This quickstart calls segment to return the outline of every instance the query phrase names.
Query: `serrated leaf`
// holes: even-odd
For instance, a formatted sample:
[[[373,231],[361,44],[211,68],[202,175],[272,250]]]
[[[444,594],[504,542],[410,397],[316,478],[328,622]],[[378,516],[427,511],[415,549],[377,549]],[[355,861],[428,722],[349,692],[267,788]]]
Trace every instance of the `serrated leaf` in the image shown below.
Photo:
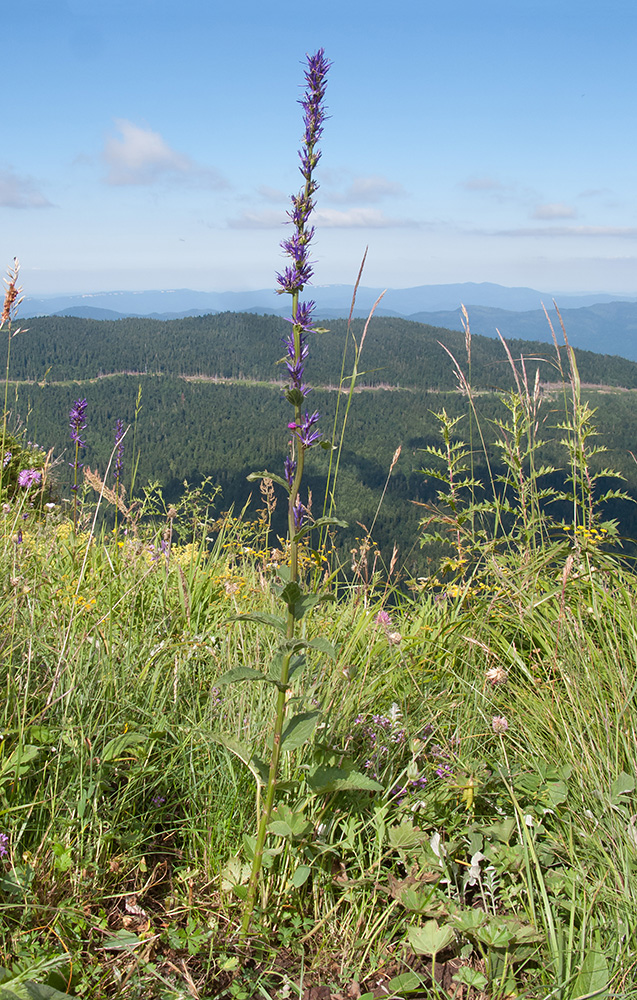
[[[455,940],[455,934],[453,928],[448,925],[439,926],[437,920],[429,920],[421,927],[408,926],[408,936],[411,947],[416,953],[432,956],[441,951]]]
[[[310,789],[316,794],[335,791],[352,791],[356,790],[373,791],[383,791],[383,786],[366,775],[356,771],[349,771],[336,767],[319,767],[313,773],[309,774],[307,779]]]
[[[388,837],[391,848],[398,849],[408,850],[422,843],[428,836],[421,831],[416,829],[409,820],[405,820],[399,825],[390,827],[388,831]]]
[[[289,719],[282,733],[281,740],[281,748],[287,750],[294,750],[310,740],[314,732],[319,717],[321,713],[317,711],[301,713]]]
[[[604,954],[598,951],[590,951],[586,954],[579,973],[573,986],[572,995],[573,1000],[579,1000],[594,995],[596,1000],[605,1000],[608,996],[608,989],[609,973],[607,960]]]
[[[314,649],[327,655],[333,660],[336,660],[337,656],[337,651],[334,645],[324,637],[320,636],[310,640],[307,644],[308,648]]]
[[[215,681],[216,686],[233,684],[245,680],[253,681],[266,680],[266,675],[261,672],[245,666],[238,666],[225,673]]]

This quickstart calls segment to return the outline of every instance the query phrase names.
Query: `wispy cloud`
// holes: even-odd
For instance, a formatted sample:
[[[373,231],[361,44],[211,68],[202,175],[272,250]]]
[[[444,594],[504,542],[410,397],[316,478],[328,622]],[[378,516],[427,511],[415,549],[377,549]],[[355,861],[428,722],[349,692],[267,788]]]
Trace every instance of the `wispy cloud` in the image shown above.
[[[380,209],[357,207],[345,211],[328,208],[316,211],[313,221],[318,228],[371,229],[401,228],[417,226],[417,223],[409,219],[387,217]],[[280,227],[289,220],[284,210],[267,209],[260,211],[245,211],[240,216],[228,220],[227,224],[230,229],[268,229]]]
[[[637,227],[589,226],[549,226],[547,227],[523,227],[495,232],[491,235],[518,237],[580,237],[637,239]]]
[[[228,227],[232,229],[271,229],[284,226],[282,225],[288,221],[285,209],[269,209],[260,211],[244,211],[240,216],[227,220]]]
[[[194,185],[218,189],[228,187],[227,181],[216,170],[199,165],[189,157],[172,149],[158,132],[137,125],[125,119],[115,119],[119,136],[109,136],[106,140],[102,157],[108,169],[106,182],[114,186],[137,185],[150,185],[160,182],[185,181]]]
[[[531,217],[540,220],[547,220],[575,218],[577,214],[574,208],[563,203],[547,203],[536,206]]]
[[[39,208],[51,207],[51,203],[41,192],[32,178],[26,175],[17,175],[12,168],[0,169],[0,206],[20,209]]]
[[[328,192],[329,200],[335,203],[348,204],[375,204],[388,197],[405,197],[405,190],[401,184],[379,175],[355,177],[345,190],[340,192],[332,190]]]
[[[461,187],[468,191],[488,192],[503,191],[507,188],[497,179],[489,176],[483,176],[470,178],[465,181],[460,183]]]
[[[315,219],[317,227],[334,228],[369,228],[376,229],[412,227],[419,225],[413,220],[388,217],[380,209],[355,207],[345,211],[333,209],[323,209],[317,211]]]
[[[267,185],[260,185],[256,192],[266,201],[279,204],[282,203],[289,203],[290,199],[289,194],[279,189],[273,188]]]

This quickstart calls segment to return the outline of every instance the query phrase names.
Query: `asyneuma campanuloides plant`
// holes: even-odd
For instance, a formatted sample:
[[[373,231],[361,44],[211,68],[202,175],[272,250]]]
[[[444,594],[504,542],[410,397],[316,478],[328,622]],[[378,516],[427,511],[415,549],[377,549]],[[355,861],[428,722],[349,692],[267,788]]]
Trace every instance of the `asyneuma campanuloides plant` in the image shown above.
[[[269,767],[256,759],[246,748],[231,747],[260,773],[260,779],[265,786],[264,802],[258,819],[256,843],[240,933],[243,940],[249,929],[262,867],[264,848],[274,804],[281,749],[298,746],[312,735],[319,712],[308,712],[286,719],[287,696],[292,673],[303,664],[303,650],[310,648],[333,654],[328,641],[319,638],[308,642],[296,636],[296,624],[307,611],[322,599],[313,593],[304,594],[299,585],[299,543],[312,526],[324,523],[340,523],[330,518],[309,524],[309,512],[301,499],[301,487],[306,451],[319,442],[321,436],[316,426],[320,415],[307,409],[308,387],[305,382],[305,366],[309,351],[307,339],[313,327],[314,302],[300,302],[300,294],[313,275],[309,252],[314,230],[309,222],[318,185],[313,175],[321,154],[317,147],[322,134],[325,117],[324,98],[329,64],[320,48],[314,55],[307,57],[304,95],[300,102],[304,112],[304,135],[299,156],[304,185],[298,194],[292,196],[292,209],[287,213],[294,232],[280,244],[288,257],[288,264],[277,278],[280,294],[290,294],[292,303],[289,332],[285,339],[285,358],[289,379],[284,395],[294,410],[294,418],[288,422],[290,449],[285,461],[283,477],[267,472],[253,474],[250,479],[268,477],[284,487],[288,494],[289,563],[280,568],[276,589],[287,608],[286,616],[240,616],[270,625],[279,633],[278,649],[268,675],[243,666],[231,671],[220,680],[226,683],[242,680],[264,680],[277,688]]]

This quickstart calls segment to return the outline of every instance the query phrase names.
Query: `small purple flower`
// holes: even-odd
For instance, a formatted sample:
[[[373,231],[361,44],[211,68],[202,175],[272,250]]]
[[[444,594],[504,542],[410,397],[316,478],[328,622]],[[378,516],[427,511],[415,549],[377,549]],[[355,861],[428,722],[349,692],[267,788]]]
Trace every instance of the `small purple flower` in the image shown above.
[[[156,807],[163,805],[166,801],[165,796],[157,795],[152,798],[152,804]]]
[[[5,469],[12,459],[12,453],[11,451],[7,451],[4,456],[3,463],[3,469],[4,467]]]
[[[386,629],[390,628],[392,624],[391,618],[389,614],[384,610],[380,610],[376,616],[375,620],[377,624]]]
[[[284,471],[285,479],[290,489],[292,488],[294,478],[296,471],[296,462],[288,456],[285,460],[284,465]]]
[[[6,833],[0,833],[0,858],[6,857],[8,854],[8,850],[9,838]]]
[[[305,416],[300,423],[292,422],[288,424],[288,429],[292,430],[305,449],[310,448],[320,440],[321,436],[321,431],[312,431],[312,427],[317,423],[320,418],[318,411],[316,411],[310,416],[306,410]]]
[[[27,489],[35,485],[39,485],[42,479],[42,475],[41,471],[34,469],[22,469],[18,476],[18,484],[19,486]]]
[[[81,437],[81,431],[86,428],[85,416],[87,405],[87,399],[85,398],[74,402],[69,414],[70,422],[71,438],[78,448],[84,447],[86,442]]]

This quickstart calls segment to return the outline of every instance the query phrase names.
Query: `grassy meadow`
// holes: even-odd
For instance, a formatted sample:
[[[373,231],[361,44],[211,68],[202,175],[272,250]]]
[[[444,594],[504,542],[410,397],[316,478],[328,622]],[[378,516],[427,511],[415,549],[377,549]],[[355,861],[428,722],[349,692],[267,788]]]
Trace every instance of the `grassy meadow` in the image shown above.
[[[307,534],[299,547],[299,580],[306,593],[324,596],[298,621],[303,649],[285,692],[288,729],[283,732],[281,765],[249,935],[239,934],[272,744],[280,590],[291,546],[271,531],[279,487],[263,480],[261,509],[252,518],[221,511],[215,487],[206,482],[169,508],[157,489],[142,490],[135,504],[87,470],[85,485],[70,497],[50,499],[45,457],[25,447],[19,462],[42,471],[42,480],[25,486],[8,478],[2,515],[2,740],[0,744],[0,877],[2,997],[244,998],[345,997],[575,998],[637,995],[635,735],[637,577],[613,545],[614,524],[605,522],[597,475],[591,472],[592,415],[580,398],[576,370],[565,373],[564,454],[568,475],[561,497],[545,496],[536,428],[540,400],[520,377],[519,391],[502,396],[510,416],[499,428],[505,467],[491,503],[478,500],[470,469],[473,451],[456,436],[452,420],[440,414],[440,448],[430,448],[429,462],[440,478],[439,499],[423,510],[422,537],[448,549],[435,575],[398,587],[374,565],[374,547],[363,541],[347,566],[335,561],[330,535]],[[466,382],[473,434],[480,438],[479,412]],[[557,522],[550,514],[552,498],[571,514]],[[99,517],[101,507],[112,511],[109,529]]]
[[[467,327],[463,351],[448,359],[466,413],[437,408],[436,437],[422,448],[437,493],[419,501],[413,543],[431,554],[427,576],[404,577],[396,553],[382,562],[372,536],[390,479],[371,523],[344,558],[338,537],[352,513],[338,504],[339,477],[346,476],[346,431],[366,327],[355,342],[353,375],[341,370],[342,407],[329,443],[307,401],[305,366],[314,332],[313,304],[298,297],[313,275],[309,249],[328,63],[321,48],[307,60],[301,168],[305,186],[291,200],[292,235],[281,243],[288,262],[276,282],[292,301],[285,346],[287,416],[279,427],[288,452],[275,471],[253,471],[259,511],[224,510],[215,482],[205,479],[169,498],[125,465],[136,452],[138,406],[128,429],[119,413],[107,467],[83,466],[90,429],[86,399],[74,398],[70,411],[70,474],[57,477],[55,455],[32,444],[8,413],[11,355],[19,295],[17,260],[9,271],[1,325],[7,336],[0,491],[0,1000],[187,1000],[377,1000],[383,998],[578,1000],[637,997],[636,573],[606,507],[628,501],[596,442],[593,410],[583,397],[575,353],[555,343],[556,394],[548,397],[503,344],[511,389],[501,389],[498,409],[471,384],[472,338]],[[306,451],[331,455],[324,497],[310,498]],[[548,409],[559,436],[548,445],[541,436]],[[246,404],[243,424],[260,432],[258,412]],[[231,431],[239,449],[243,426],[237,418]]]

